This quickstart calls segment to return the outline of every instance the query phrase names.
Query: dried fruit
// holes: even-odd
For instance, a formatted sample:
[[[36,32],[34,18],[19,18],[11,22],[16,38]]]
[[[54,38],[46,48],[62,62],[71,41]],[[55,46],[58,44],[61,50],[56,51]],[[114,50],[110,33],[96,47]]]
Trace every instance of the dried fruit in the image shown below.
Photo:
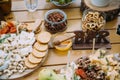
[[[84,79],[88,78],[87,77],[87,76],[84,70],[82,69],[76,69],[75,73],[80,76]]]

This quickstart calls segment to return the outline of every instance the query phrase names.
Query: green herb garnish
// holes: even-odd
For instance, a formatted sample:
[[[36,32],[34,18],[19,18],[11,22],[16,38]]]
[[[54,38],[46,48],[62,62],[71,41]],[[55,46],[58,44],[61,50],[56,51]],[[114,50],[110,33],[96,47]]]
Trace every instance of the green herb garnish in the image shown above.
[[[88,64],[88,69],[89,71],[93,69],[93,66],[89,65]]]
[[[80,77],[75,74],[74,75],[74,80],[82,80]]]
[[[97,58],[101,59],[99,58],[104,58],[105,54],[101,52],[103,51],[100,50],[100,56]]]
[[[0,39],[0,43],[3,43],[5,40],[6,39],[11,36],[9,35],[11,34],[6,34],[4,38]]]

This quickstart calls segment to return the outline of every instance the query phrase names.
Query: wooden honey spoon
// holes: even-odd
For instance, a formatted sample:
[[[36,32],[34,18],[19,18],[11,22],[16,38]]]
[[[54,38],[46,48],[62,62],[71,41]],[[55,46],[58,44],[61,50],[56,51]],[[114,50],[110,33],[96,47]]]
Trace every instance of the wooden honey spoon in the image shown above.
[[[71,39],[75,37],[75,35],[71,35],[73,36],[69,36],[61,40],[58,40],[52,43],[55,45],[61,45],[59,44],[67,40]]]

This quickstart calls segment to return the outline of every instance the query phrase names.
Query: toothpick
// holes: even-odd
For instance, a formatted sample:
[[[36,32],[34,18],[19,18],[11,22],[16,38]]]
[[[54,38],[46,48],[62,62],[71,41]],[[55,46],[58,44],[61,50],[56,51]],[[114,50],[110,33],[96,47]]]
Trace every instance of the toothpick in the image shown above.
[[[94,53],[95,49],[95,38],[93,38],[93,44],[92,53]]]
[[[68,51],[67,60],[67,67],[69,67],[70,63],[70,50]]]
[[[17,20],[17,23],[20,23],[16,26],[17,32],[17,36],[19,33],[19,27],[23,24]]]

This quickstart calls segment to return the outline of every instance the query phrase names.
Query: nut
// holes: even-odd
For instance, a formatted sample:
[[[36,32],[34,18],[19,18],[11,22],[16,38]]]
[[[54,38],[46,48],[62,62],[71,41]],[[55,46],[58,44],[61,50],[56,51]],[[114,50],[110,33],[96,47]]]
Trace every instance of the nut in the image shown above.
[[[2,75],[4,73],[0,71],[0,75]]]
[[[52,22],[50,23],[46,21],[45,22],[44,24],[46,28],[49,32],[54,33],[61,31],[64,31],[66,29],[67,21],[66,19],[64,22],[60,22],[63,21],[64,17],[63,14],[62,14],[58,12],[54,12],[50,14],[49,14],[47,18],[48,18],[48,21]],[[59,22],[59,23],[58,24],[58,22]]]
[[[19,72],[15,69],[14,69],[10,71],[14,72],[13,73]]]

